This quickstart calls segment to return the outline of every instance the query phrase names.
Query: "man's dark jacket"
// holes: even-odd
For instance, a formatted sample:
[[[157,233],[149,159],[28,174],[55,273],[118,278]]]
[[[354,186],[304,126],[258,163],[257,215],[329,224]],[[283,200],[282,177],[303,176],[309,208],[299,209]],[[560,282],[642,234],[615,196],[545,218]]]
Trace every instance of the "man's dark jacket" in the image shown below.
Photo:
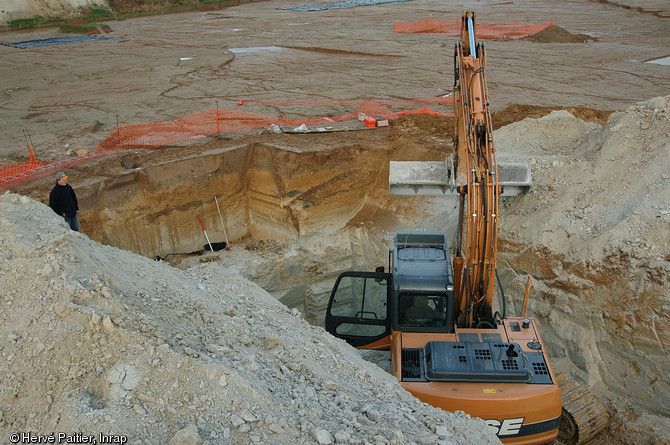
[[[57,214],[62,216],[64,214],[69,218],[75,217],[78,209],[79,211],[78,202],[74,190],[69,184],[63,185],[56,184],[49,194],[49,205]]]

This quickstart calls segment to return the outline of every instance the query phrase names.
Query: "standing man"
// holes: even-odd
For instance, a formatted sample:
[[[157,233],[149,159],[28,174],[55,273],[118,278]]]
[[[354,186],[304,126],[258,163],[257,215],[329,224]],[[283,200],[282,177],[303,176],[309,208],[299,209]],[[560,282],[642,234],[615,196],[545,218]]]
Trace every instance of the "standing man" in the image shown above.
[[[61,172],[56,175],[57,182],[51,191],[49,197],[49,205],[55,213],[64,217],[65,220],[73,231],[79,231],[79,225],[77,215],[79,211],[78,202],[73,188],[67,184],[68,176]]]

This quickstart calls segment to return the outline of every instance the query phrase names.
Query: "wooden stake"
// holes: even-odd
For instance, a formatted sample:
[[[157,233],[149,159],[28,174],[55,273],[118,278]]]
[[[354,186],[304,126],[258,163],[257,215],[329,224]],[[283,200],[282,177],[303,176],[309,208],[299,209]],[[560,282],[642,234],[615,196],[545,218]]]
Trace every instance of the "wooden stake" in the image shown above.
[[[215,200],[219,216],[223,228],[224,234],[224,236],[226,240],[226,244],[227,246],[229,245],[229,241],[226,233],[225,224],[223,220],[221,212],[219,206],[218,201],[216,196],[215,195]]]

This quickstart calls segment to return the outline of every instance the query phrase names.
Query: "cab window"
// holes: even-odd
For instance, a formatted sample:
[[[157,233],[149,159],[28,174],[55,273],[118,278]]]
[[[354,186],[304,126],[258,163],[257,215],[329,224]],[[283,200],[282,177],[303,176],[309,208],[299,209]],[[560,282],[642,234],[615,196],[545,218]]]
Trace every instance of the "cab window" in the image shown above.
[[[398,299],[398,313],[400,326],[405,327],[442,327],[446,325],[447,302],[446,296],[442,295],[410,294],[401,294]]]
[[[387,293],[388,283],[386,279],[367,277],[354,277],[346,276],[341,279],[335,292],[330,310],[331,316],[356,318],[363,320],[385,320],[387,317]]]

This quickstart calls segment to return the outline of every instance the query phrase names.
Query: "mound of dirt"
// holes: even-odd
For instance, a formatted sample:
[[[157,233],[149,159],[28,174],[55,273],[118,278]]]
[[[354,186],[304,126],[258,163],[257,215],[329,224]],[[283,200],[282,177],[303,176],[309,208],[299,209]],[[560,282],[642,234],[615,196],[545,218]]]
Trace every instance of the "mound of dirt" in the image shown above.
[[[590,40],[595,40],[595,39],[585,34],[573,34],[561,27],[556,25],[552,25],[533,35],[525,37],[519,40],[527,40],[540,43],[584,43]]]
[[[453,139],[455,128],[455,116],[439,116],[428,114],[408,114],[398,118],[391,123],[388,139],[391,143],[391,158],[396,161],[407,160],[429,160],[446,155],[453,152]]]
[[[538,119],[551,113],[552,111],[564,109],[560,107],[550,107],[534,105],[510,104],[501,111],[493,112],[491,117],[494,130],[527,118]],[[593,122],[601,125],[605,124],[612,111],[598,110],[587,107],[567,107],[566,110],[576,117],[586,122]]]
[[[211,262],[183,271],[119,249],[97,244],[81,233],[73,232],[45,205],[17,194],[0,195],[0,286],[2,290],[0,318],[1,353],[0,374],[0,442],[9,442],[11,433],[48,434],[55,431],[97,436],[101,433],[125,435],[129,443],[212,444],[382,443],[386,444],[499,443],[482,422],[461,413],[449,414],[418,401],[398,385],[396,379],[361,358],[355,350],[316,327],[306,324],[297,311],[287,309],[259,287]]]
[[[670,147],[670,96],[653,99],[613,114],[604,126],[585,122],[564,111],[556,111],[539,119],[527,119],[495,131],[497,151],[508,157],[531,162],[533,185],[530,193],[503,203],[501,230],[502,261],[508,271],[503,281],[510,280],[513,295],[523,294],[523,281],[530,274],[535,281],[536,296],[532,306],[534,315],[541,320],[544,340],[551,345],[553,355],[565,361],[572,373],[593,387],[607,388],[620,395],[634,399],[635,403],[656,414],[667,413],[670,408],[667,388],[670,383],[664,370],[670,365],[666,352],[670,344],[670,260],[670,176],[668,172]]]
[[[524,234],[546,234],[533,241],[564,250],[561,246],[568,246],[574,260],[593,260],[611,255],[637,238],[643,237],[645,242],[654,245],[653,255],[662,257],[666,256],[670,203],[668,166],[667,159],[670,130],[668,97],[660,97],[632,107],[626,111],[612,114],[606,125],[601,126],[578,119],[566,111],[555,111],[541,119],[526,119],[496,131],[496,143],[499,152],[511,156],[522,154],[530,161],[536,185],[531,194],[523,197],[515,205],[515,211],[521,212],[526,222],[529,218],[528,209],[538,215],[538,220],[524,225],[533,227]],[[546,233],[550,227],[565,232],[564,236]],[[653,251],[639,252],[635,255],[649,256]]]

